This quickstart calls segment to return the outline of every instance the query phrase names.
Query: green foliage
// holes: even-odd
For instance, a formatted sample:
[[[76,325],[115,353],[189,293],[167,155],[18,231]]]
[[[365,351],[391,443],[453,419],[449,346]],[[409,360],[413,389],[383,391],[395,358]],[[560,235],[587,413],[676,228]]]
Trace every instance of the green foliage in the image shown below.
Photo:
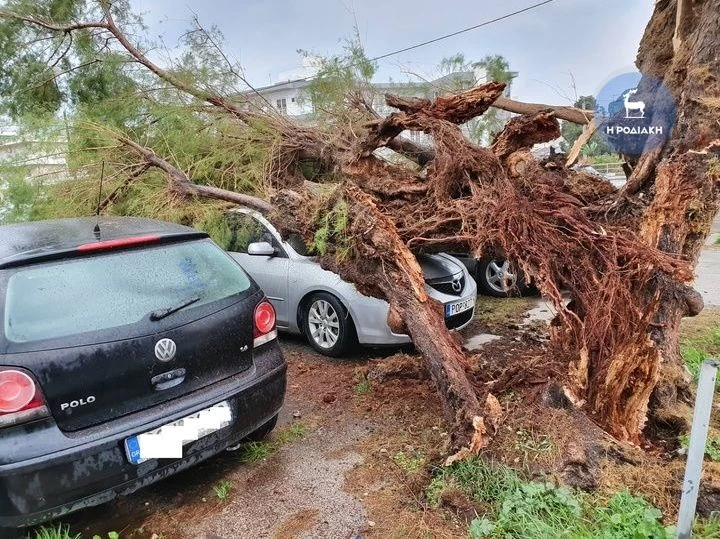
[[[81,539],[81,534],[76,534],[71,532],[69,526],[60,524],[50,526],[42,526],[36,529],[27,536],[27,539]]]
[[[577,499],[566,489],[538,483],[523,483],[502,500],[499,511],[495,519],[480,518],[473,521],[470,527],[470,537],[514,537],[533,538],[562,537],[579,537],[578,525],[581,521],[582,509]],[[572,528],[577,528],[569,533]]]
[[[310,252],[321,255],[327,254],[331,245],[334,247],[336,257],[340,260],[348,258],[352,252],[352,244],[351,239],[347,232],[350,217],[349,214],[349,206],[345,200],[339,200],[330,210],[321,212],[316,218],[316,231],[310,246]]]
[[[244,445],[239,452],[241,462],[251,463],[267,459],[273,450],[271,446],[268,442],[260,441],[255,442],[251,442]]]
[[[341,54],[324,58],[317,57],[306,51],[297,51],[318,65],[319,69],[317,74],[308,86],[302,99],[309,100],[312,104],[316,119],[329,126],[339,122],[363,120],[364,116],[356,111],[349,101],[353,94],[361,93],[370,101],[372,100],[370,82],[376,71],[377,67],[367,56],[360,40],[358,29],[357,28],[350,39],[346,40]]]
[[[426,498],[436,500],[440,492],[446,488],[453,487],[458,488],[470,498],[481,503],[491,503],[505,498],[519,486],[521,481],[515,472],[504,466],[495,465],[481,458],[464,459],[454,464],[450,467],[445,467],[437,470],[430,484],[431,490],[426,492]]]
[[[617,493],[607,502],[596,497],[549,484],[524,481],[512,470],[504,466],[491,463],[478,457],[458,462],[449,467],[438,470],[425,491],[429,506],[436,506],[444,489],[457,489],[488,510],[471,522],[467,533],[473,539],[482,537],[543,539],[551,537],[565,537],[575,539],[591,539],[638,538],[669,539],[674,536],[673,528],[663,528],[660,511],[650,505],[643,499],[626,492]]]
[[[419,451],[415,451],[407,455],[401,451],[392,456],[392,458],[395,463],[405,474],[409,475],[414,474],[422,470],[425,466],[426,460],[423,454]]]
[[[612,147],[595,133],[590,139],[583,149],[582,154],[584,158],[589,159],[594,157],[613,153]],[[568,151],[573,145],[578,138],[584,131],[587,127],[567,121],[563,121],[561,127],[561,134],[564,138],[566,142],[565,150]],[[594,111],[598,105],[595,96],[581,96],[572,106],[585,110]]]
[[[234,486],[231,481],[222,480],[212,487],[214,492],[216,496],[220,501],[224,501],[228,499]]]
[[[710,435],[707,439],[704,454],[710,460],[714,462],[720,462],[720,436],[716,435]],[[685,434],[678,437],[681,448],[686,452],[689,447],[689,434]]]
[[[692,536],[701,539],[720,539],[720,516],[716,516],[709,519],[697,518],[694,523],[692,530]]]
[[[364,379],[357,383],[354,387],[354,391],[356,395],[366,395],[372,391],[372,386],[370,380]]]
[[[114,531],[111,531],[107,533],[106,538],[109,539],[119,539],[120,537],[119,533]],[[98,535],[93,535],[93,539],[104,539],[102,536]]]
[[[296,421],[289,426],[278,431],[275,437],[274,443],[276,447],[279,447],[286,444],[306,437],[310,432],[310,427],[305,423],[301,421]]]
[[[472,538],[488,537],[542,539],[549,537],[565,537],[575,539],[600,539],[633,538],[671,539],[674,535],[674,528],[663,526],[660,511],[650,505],[642,498],[632,495],[626,491],[615,494],[605,506],[580,494],[574,494],[564,488],[547,484],[523,483],[511,495],[503,499],[494,518],[479,517],[470,524],[469,533]]]
[[[553,445],[551,440],[548,436],[536,434],[531,430],[519,429],[516,433],[515,451],[522,455],[522,460],[525,465],[530,461],[534,461],[543,454],[550,453],[553,449]]]
[[[443,58],[438,66],[438,70],[441,75],[448,75],[455,73],[466,72],[477,69],[483,69],[486,74],[487,81],[496,81],[510,84],[513,77],[509,63],[505,58],[499,55],[488,55],[476,62],[469,62],[461,52],[449,57]],[[506,117],[497,108],[491,108],[480,117],[472,120],[467,125],[470,137],[473,141],[483,144],[489,143],[495,135],[499,133],[505,125]],[[467,89],[481,81],[476,81],[473,74],[471,78],[463,77],[455,77],[446,90],[453,91]]]
[[[720,325],[714,325],[700,333],[685,339],[681,343],[680,348],[680,352],[684,362],[696,381],[698,377],[701,365],[707,359],[712,356],[720,356]]]
[[[288,444],[306,437],[310,432],[310,427],[306,424],[302,422],[294,422],[293,424],[277,431],[271,441],[262,441],[250,442],[242,446],[238,452],[241,462],[250,463],[265,460],[284,445]]]
[[[653,507],[640,497],[631,495],[627,490],[615,494],[609,501],[607,506],[598,506],[590,515],[589,537],[604,539],[612,539],[620,537],[641,538],[675,538],[674,527],[664,527],[661,522],[662,513],[657,508]]]

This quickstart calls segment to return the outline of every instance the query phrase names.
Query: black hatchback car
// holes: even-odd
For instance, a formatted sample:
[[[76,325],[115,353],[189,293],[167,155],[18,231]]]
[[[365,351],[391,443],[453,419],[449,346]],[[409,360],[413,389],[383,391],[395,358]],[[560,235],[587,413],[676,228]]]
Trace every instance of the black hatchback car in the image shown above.
[[[274,311],[264,294],[238,264],[203,233],[186,227],[151,220],[128,218],[93,218],[56,220],[0,227],[0,488],[0,534],[13,535],[9,530],[31,525],[132,492],[219,453],[250,435],[267,432],[273,427],[284,398],[287,367],[277,342]]]

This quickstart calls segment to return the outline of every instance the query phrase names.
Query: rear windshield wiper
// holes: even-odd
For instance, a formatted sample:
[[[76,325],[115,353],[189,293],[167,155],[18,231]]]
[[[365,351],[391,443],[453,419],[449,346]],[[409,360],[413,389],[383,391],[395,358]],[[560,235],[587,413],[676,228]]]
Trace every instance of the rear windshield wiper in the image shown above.
[[[199,296],[194,296],[185,300],[179,304],[175,306],[164,309],[157,310],[150,313],[149,318],[152,321],[158,321],[182,309],[199,301],[202,298]]]

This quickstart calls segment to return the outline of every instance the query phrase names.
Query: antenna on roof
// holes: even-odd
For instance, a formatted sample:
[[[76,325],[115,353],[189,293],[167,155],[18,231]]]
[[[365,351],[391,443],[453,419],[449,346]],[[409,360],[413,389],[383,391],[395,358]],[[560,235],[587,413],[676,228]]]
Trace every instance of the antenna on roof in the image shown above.
[[[104,172],[105,163],[103,159],[101,166],[101,170],[99,186],[98,199],[96,209],[96,216],[98,219],[95,226],[93,231],[96,239],[100,240],[100,233],[99,218],[101,207],[102,195],[102,191]]]

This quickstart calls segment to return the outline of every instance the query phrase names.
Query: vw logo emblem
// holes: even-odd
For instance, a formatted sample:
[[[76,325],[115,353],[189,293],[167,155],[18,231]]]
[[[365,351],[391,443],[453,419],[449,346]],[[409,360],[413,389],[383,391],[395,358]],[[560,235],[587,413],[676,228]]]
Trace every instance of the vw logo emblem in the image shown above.
[[[156,343],[154,351],[156,356],[160,361],[167,362],[171,360],[175,357],[176,351],[176,343],[171,339],[167,338],[163,338]]]
[[[458,292],[462,289],[462,284],[460,279],[454,279],[451,284],[453,291]]]

